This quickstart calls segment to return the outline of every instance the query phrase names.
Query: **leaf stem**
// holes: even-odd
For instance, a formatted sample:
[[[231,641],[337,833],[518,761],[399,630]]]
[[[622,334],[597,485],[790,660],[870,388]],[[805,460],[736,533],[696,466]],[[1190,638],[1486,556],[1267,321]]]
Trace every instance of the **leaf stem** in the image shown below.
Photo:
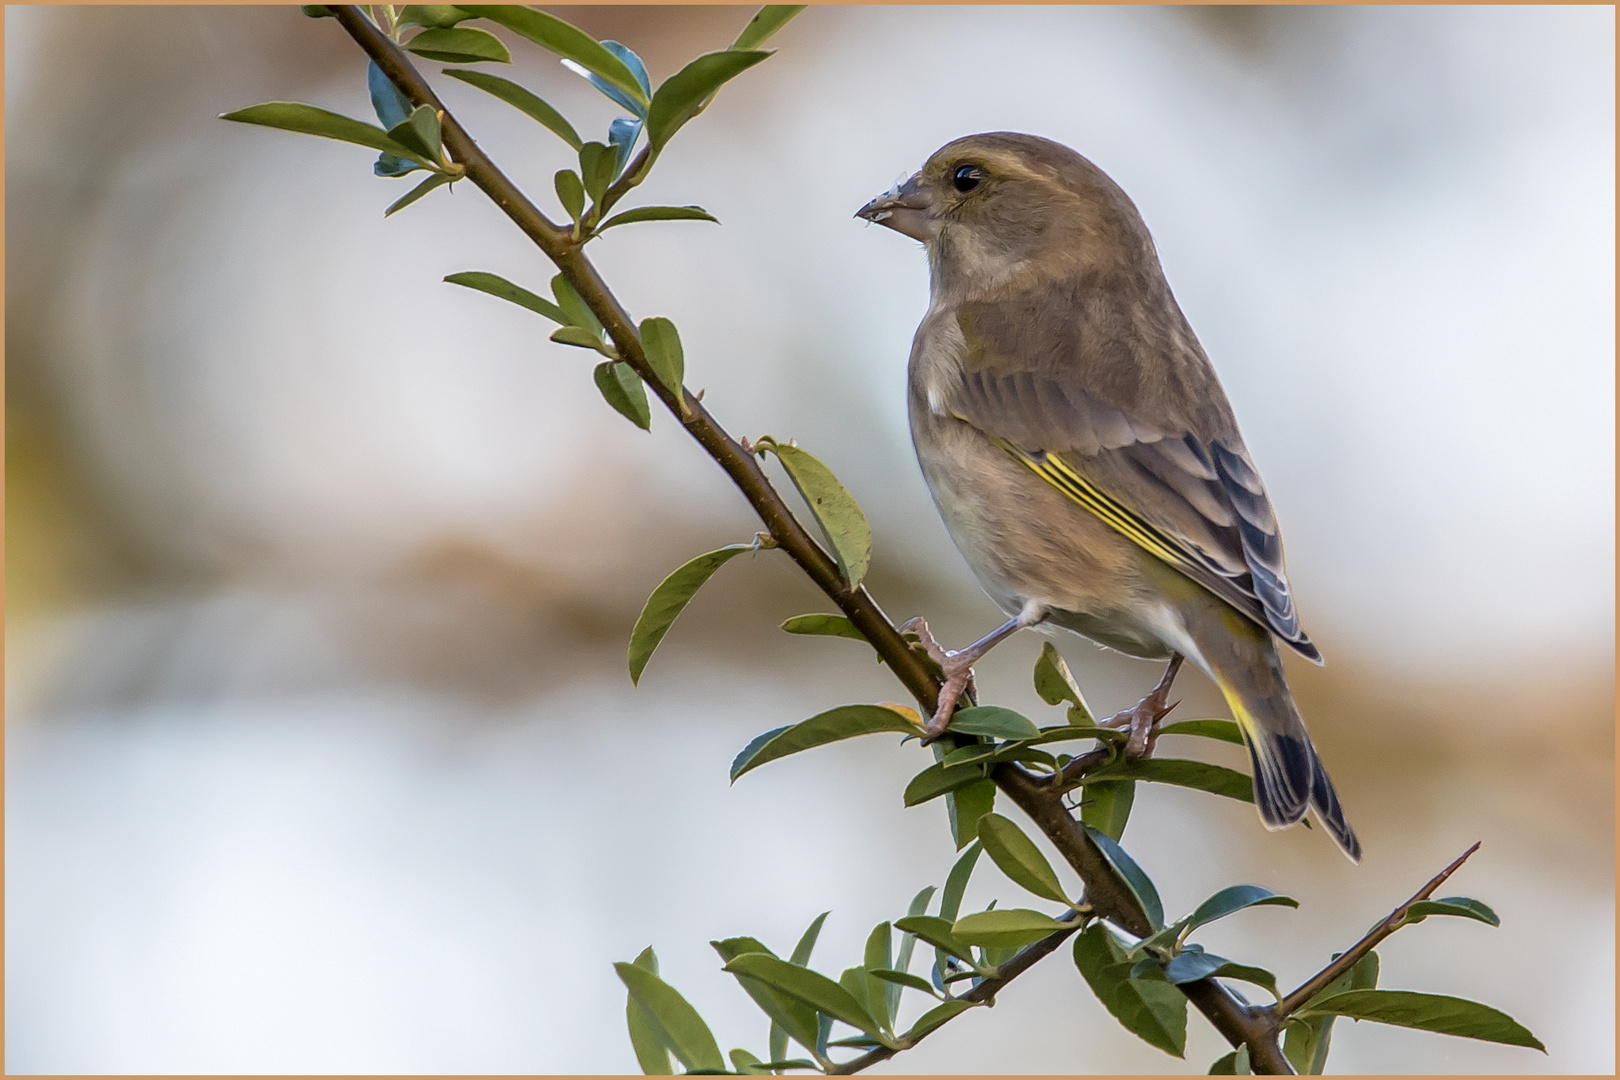
[[[1421,889],[1392,912],[1351,947],[1281,1000],[1275,1008],[1279,1021],[1299,1010],[1307,1002],[1403,925],[1407,913],[1412,905],[1427,899],[1480,848],[1481,842],[1476,841],[1471,847],[1433,878]]]

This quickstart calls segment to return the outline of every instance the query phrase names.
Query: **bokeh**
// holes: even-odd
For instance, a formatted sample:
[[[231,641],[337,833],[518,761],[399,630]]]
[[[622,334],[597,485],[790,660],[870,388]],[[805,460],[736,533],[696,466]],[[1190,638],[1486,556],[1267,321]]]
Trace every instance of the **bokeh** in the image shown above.
[[[364,150],[215,120],[259,100],[300,100],[367,116],[363,61],[336,25],[286,8],[9,7],[6,14],[6,1067],[12,1072],[634,1071],[614,962],[654,945],[665,972],[731,1045],[764,1053],[765,1026],[706,942],[747,933],[783,950],[818,911],[832,909],[816,961],[835,972],[954,857],[940,804],[900,806],[918,754],[876,737],[785,760],[727,786],[726,765],[751,736],[833,705],[901,693],[859,645],[777,633],[781,619],[828,606],[777,553],[731,562],[698,597],[632,690],[623,650],[641,601],[666,572],[695,553],[753,535],[747,506],[667,415],[641,434],[598,400],[582,353],[546,342],[547,323],[439,279],[475,268],[541,287],[552,271],[470,184],[382,219],[405,182],[374,178]],[[1306,715],[1368,854],[1353,868],[1316,832],[1265,833],[1249,808],[1174,789],[1143,792],[1125,841],[1176,910],[1233,881],[1257,881],[1302,900],[1210,927],[1208,947],[1299,981],[1475,840],[1485,845],[1448,888],[1492,903],[1503,926],[1431,919],[1383,947],[1384,985],[1480,998],[1529,1025],[1549,1054],[1341,1022],[1330,1066],[1346,1072],[1614,1071],[1614,17],[1613,8],[1127,8],[813,7],[675,143],[644,190],[647,202],[703,204],[725,224],[651,224],[610,232],[592,253],[631,311],[678,321],[691,385],[734,434],[792,436],[825,459],[865,505],[876,530],[872,591],[896,618],[922,613],[947,644],[971,640],[1000,620],[947,540],[913,461],[903,411],[904,359],[928,292],[919,246],[850,215],[952,137],[997,128],[1039,133],[1074,146],[1109,172],[1141,207],[1178,297],[1219,371],[1282,517],[1301,614],[1329,664],[1290,669]],[[884,1070],[935,1072],[1202,1072],[1225,1047],[1197,1017],[1182,1063],[1120,1031],[1061,955]],[[748,8],[579,7],[556,12],[639,50],[657,79],[735,36]],[[564,145],[473,88],[446,81],[441,93],[489,152],[547,208]],[[1159,672],[1071,637],[1058,643],[1098,709],[1129,705]],[[605,131],[613,107],[548,55],[520,44],[514,74],[591,131]],[[1025,633],[979,666],[985,698],[1041,716],[1028,674],[1041,639]],[[1218,694],[1184,674],[1182,716],[1223,715]],[[986,863],[969,901],[1016,894]]]

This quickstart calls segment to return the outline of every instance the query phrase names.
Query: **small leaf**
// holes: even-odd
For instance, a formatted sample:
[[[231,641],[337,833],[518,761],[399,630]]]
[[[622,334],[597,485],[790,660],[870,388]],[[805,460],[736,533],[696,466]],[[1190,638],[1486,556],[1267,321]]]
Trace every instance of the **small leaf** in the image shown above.
[[[879,1027],[860,1002],[843,987],[817,972],[762,953],[752,953],[738,956],[726,964],[725,970],[734,974],[741,973],[757,979],[780,992],[803,1002],[834,1019],[842,1021],[872,1036],[879,1035]]]
[[[911,916],[898,920],[894,925],[903,931],[911,934],[949,955],[971,962],[972,954],[970,946],[956,938],[952,931],[952,922],[939,916]]]
[[[710,1030],[695,1009],[676,991],[656,975],[634,964],[620,962],[612,965],[629,990],[631,996],[643,1009],[662,1042],[669,1047],[688,1069],[725,1070],[725,1062]]]
[[[823,925],[830,912],[823,912],[814,919],[801,937],[791,955],[791,962],[803,966],[807,966]]]
[[[644,1075],[672,1075],[669,1057],[669,1053],[660,1036],[655,1023],[644,1007],[637,1002],[634,995],[627,995],[626,1013],[629,1036],[639,1065]],[[652,948],[648,947],[634,961],[635,965],[653,974],[658,975],[657,958]]]
[[[1085,785],[1081,806],[1081,816],[1084,823],[1097,829],[1117,842],[1121,839],[1134,803],[1135,780],[1095,782]]]
[[[790,1036],[807,1049],[815,1048],[818,1028],[815,1010],[795,999],[783,995],[765,983],[745,975],[734,973],[739,983],[764,1013],[772,1019],[773,1045],[771,1051],[773,1060],[786,1054],[786,1039]],[[744,937],[711,942],[725,964],[749,952],[763,953],[774,957],[774,953],[757,940]]]
[[[459,7],[447,5],[406,5],[395,22],[397,26],[404,27],[413,25],[428,28],[450,28],[473,16]]]
[[[577,152],[583,141],[569,122],[547,103],[527,89],[512,81],[490,73],[461,69],[445,69],[443,73],[482,90],[511,105],[538,122],[561,138]]]
[[[1126,952],[1105,925],[1095,921],[1074,939],[1073,953],[1076,966],[1100,1002],[1125,1027],[1151,1045],[1181,1058],[1185,1052],[1187,1000],[1173,985],[1163,982],[1133,980],[1128,976],[1132,965],[1126,962]]]
[[[845,637],[864,642],[864,636],[850,619],[844,616],[828,614],[808,614],[789,618],[781,624],[781,629],[792,634]]]
[[[1060,882],[1047,860],[1034,843],[1012,820],[990,812],[979,820],[978,835],[985,849],[997,865],[1010,879],[1035,895],[1064,904],[1069,902]]]
[[[682,394],[684,379],[684,354],[677,329],[670,319],[658,317],[644,319],[640,325],[641,342],[649,365],[665,388],[678,396]]]
[[[586,78],[600,91],[617,104],[629,110],[638,118],[645,118],[647,111],[645,102],[632,97],[578,63],[564,59],[564,66]],[[643,62],[632,50],[618,42],[610,40],[602,40],[602,46],[625,63],[635,77],[644,94],[650,98],[651,88]]]
[[[942,891],[939,915],[948,924],[955,921],[959,914],[961,901],[983,847],[982,843],[975,841],[960,855],[947,876],[946,882]]]
[[[1468,897],[1446,897],[1412,904],[1408,910],[1404,924],[1414,924],[1431,915],[1449,915],[1474,919],[1492,926],[1500,926],[1500,919],[1493,910],[1482,902]]]
[[[1107,860],[1135,896],[1154,930],[1163,929],[1164,925],[1162,904],[1152,882],[1130,856],[1112,839],[1091,826],[1084,825],[1085,830]]]
[[[1332,1030],[1336,1017],[1329,1015],[1302,1020],[1295,1016],[1289,1019],[1284,1041],[1284,1053],[1300,1074],[1318,1075],[1323,1072],[1331,1045]],[[1376,988],[1379,974],[1379,958],[1377,952],[1368,952],[1349,971],[1342,974],[1305,1004],[1307,1009],[1316,1002],[1346,991]]]
[[[616,180],[629,162],[634,145],[643,127],[643,121],[638,118],[618,118],[610,123],[608,144],[614,154],[612,176]]]
[[[888,1005],[889,987],[867,974],[873,971],[889,969],[893,962],[891,924],[886,921],[877,925],[870,934],[865,946],[860,982],[865,990],[862,1000],[870,1014],[879,1021],[880,1026],[887,1030],[892,1027],[893,1017]]]
[[[510,53],[500,40],[486,31],[473,28],[430,28],[423,31],[404,44],[404,49],[429,59],[447,63],[510,62]]]
[[[650,422],[650,414],[643,408],[636,408],[635,403],[638,398],[644,402],[645,396],[638,377],[628,365],[615,364],[608,380],[609,385],[604,385],[604,376],[597,376],[598,385],[613,407],[645,430]],[[616,361],[616,354],[602,338],[578,326],[566,326],[553,331],[548,340],[574,347],[589,349]],[[619,385],[616,392],[611,384],[616,381]]]
[[[426,169],[428,167],[413,159],[398,157],[392,154],[383,153],[379,157],[373,166],[374,175],[387,178],[397,178],[407,175],[412,172]]]
[[[1178,954],[1165,964],[1163,970],[1165,978],[1168,982],[1178,984],[1197,981],[1211,975],[1217,970],[1230,962],[1226,958],[1205,952],[1200,949],[1189,949]]]
[[[770,1071],[778,1071],[790,1069],[800,1069],[820,1071],[820,1067],[813,1062],[805,1059],[782,1059],[778,1058],[771,1061],[761,1063],[758,1068]]]
[[[1226,978],[1250,983],[1264,988],[1279,1002],[1282,996],[1278,991],[1275,975],[1264,969],[1229,961],[1211,973],[1211,977]]]
[[[583,144],[579,150],[580,174],[586,194],[593,203],[598,202],[612,181],[617,157],[616,153],[603,143],[592,141]]]
[[[1349,991],[1314,1001],[1297,1015],[1304,1020],[1315,1016],[1334,1015],[1536,1049],[1545,1052],[1545,1047],[1533,1034],[1504,1013],[1480,1003],[1448,996],[1412,992],[1368,989]]]
[[[733,782],[742,775],[764,764],[794,753],[861,735],[888,732],[916,735],[920,732],[895,711],[876,705],[849,705],[826,711],[797,724],[775,729],[758,737],[740,752],[732,764],[730,777]]]
[[[633,683],[637,684],[646,664],[674,621],[698,590],[722,565],[743,552],[752,550],[751,544],[733,544],[701,555],[687,562],[666,577],[650,595],[632,630],[628,652],[629,668]]]
[[[755,50],[790,20],[804,10],[805,5],[768,5],[760,8],[750,20],[731,47],[735,50]]]
[[[487,18],[568,60],[572,60],[628,95],[631,99],[644,107],[648,104],[647,95],[631,70],[621,59],[582,30],[552,15],[527,7],[512,5],[488,5],[463,8],[479,17]]]
[[[908,784],[903,794],[904,806],[915,806],[985,779],[983,766],[971,764],[946,766],[942,763],[936,763],[916,775]]]
[[[597,234],[617,225],[648,221],[681,220],[702,220],[719,224],[718,220],[701,207],[690,206],[649,206],[636,208],[613,215],[596,228]]]
[[[587,330],[599,338],[603,332],[603,327],[595,315],[562,273],[551,279],[551,288],[559,306],[566,315],[570,324]]]
[[[1097,781],[1127,779],[1164,783],[1200,790],[1245,802],[1253,802],[1252,780],[1248,775],[1219,765],[1185,759],[1131,758],[1088,774],[1083,783],[1093,783]]]
[[[1184,735],[1208,738],[1243,746],[1242,733],[1235,722],[1223,719],[1193,719],[1174,723],[1160,728],[1159,735]]]
[[[1298,908],[1298,901],[1256,885],[1234,885],[1222,889],[1205,900],[1185,921],[1184,936],[1197,928],[1246,908],[1255,906],[1274,905]]]
[[[853,587],[858,586],[866,574],[871,557],[872,535],[866,517],[854,499],[826,465],[813,455],[797,446],[780,443],[768,436],[763,436],[756,445],[760,451],[769,450],[775,453],[816,520],[838,563],[842,576]]]
[[[997,790],[994,781],[986,778],[946,794],[947,812],[956,849],[961,850],[976,839],[979,820],[993,809]]]
[[[1039,738],[1041,732],[1034,723],[1015,711],[997,706],[977,706],[955,711],[947,730],[954,733],[1008,740],[1023,740]]]
[[[879,979],[893,984],[919,990],[932,996],[939,996],[931,985],[924,978],[905,972],[892,969],[879,968],[870,970],[870,974]]]
[[[956,939],[966,944],[984,946],[990,948],[1019,948],[1044,939],[1053,933],[1072,927],[1072,923],[1061,922],[1043,913],[1027,909],[995,909],[962,916],[952,925],[952,933]]]
[[[384,128],[391,128],[407,119],[414,108],[409,101],[398,89],[375,62],[371,60],[368,64],[367,76],[368,90],[375,113]]]
[[[455,178],[444,174],[436,173],[426,178],[409,192],[389,206],[385,211],[384,217],[388,217],[410,205],[438,187],[451,183]]]
[[[1247,1045],[1244,1045],[1216,1060],[1209,1068],[1208,1075],[1248,1075],[1252,1073]]]
[[[411,158],[414,152],[395,141],[381,128],[307,104],[283,102],[269,102],[222,115],[221,119],[270,127],[297,133],[319,136],[366,147],[403,158]]]
[[[894,969],[901,973],[908,973],[914,950],[916,939],[915,935],[903,932]],[[927,886],[915,895],[908,909],[908,916],[925,915],[929,901],[936,890],[934,886]],[[896,1016],[900,994],[900,985],[893,985],[889,988],[888,1011],[891,1017]],[[929,994],[934,992],[926,980],[920,980]]]
[[[1044,642],[1039,656],[1034,667],[1034,684],[1037,694],[1049,705],[1057,705],[1064,701],[1069,701],[1073,707],[1070,711],[1070,722],[1077,724],[1094,724],[1091,713],[1066,663],[1051,642]]]
[[[413,156],[429,165],[437,164],[442,158],[440,124],[437,113],[430,105],[417,106],[405,120],[389,129],[387,136],[396,143],[407,148]]]
[[[746,1050],[734,1047],[728,1054],[735,1072],[744,1075],[768,1075],[771,1070],[763,1068],[759,1058]]]
[[[977,1006],[978,1003],[956,999],[936,1006],[924,1013],[901,1038],[908,1043],[913,1043],[961,1013]]]
[[[444,277],[444,281],[486,293],[517,305],[561,324],[566,324],[567,320],[561,309],[549,301],[495,274],[484,272],[461,272]]]
[[[554,177],[554,188],[560,203],[572,221],[578,222],[583,215],[585,203],[585,191],[578,174],[570,169],[558,170]]]
[[[683,125],[700,113],[717,90],[726,82],[770,56],[770,52],[743,50],[728,50],[699,56],[663,83],[654,94],[648,114],[648,141],[655,151],[662,148]]]

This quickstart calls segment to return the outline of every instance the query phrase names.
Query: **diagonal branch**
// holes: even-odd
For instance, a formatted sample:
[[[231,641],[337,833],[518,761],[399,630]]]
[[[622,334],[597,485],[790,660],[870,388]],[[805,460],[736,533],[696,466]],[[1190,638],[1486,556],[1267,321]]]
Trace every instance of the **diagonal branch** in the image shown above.
[[[941,687],[922,653],[913,649],[863,586],[852,587],[842,579],[836,563],[802,526],[751,455],[685,389],[664,387],[649,364],[634,323],[570,233],[547,219],[493,163],[437,97],[403,51],[354,5],[333,6],[337,21],[413,105],[428,104],[441,113],[444,145],[474,183],[551,259],[609,333],[620,358],[631,367],[740,489],[778,544],[856,626],[927,713],[933,713]],[[1139,937],[1152,931],[1133,895],[1064,806],[1058,789],[1010,764],[1001,764],[991,774],[1000,789],[1042,829],[1086,885],[1086,900],[1097,912]],[[1181,986],[1191,1001],[1232,1045],[1247,1044],[1256,1072],[1291,1073],[1277,1041],[1277,1025],[1269,1010],[1251,1010],[1212,978]]]
[[[1367,933],[1357,943],[1340,955],[1323,969],[1285,997],[1277,1006],[1278,1018],[1285,1018],[1298,1010],[1307,1002],[1403,925],[1408,912],[1412,905],[1427,899],[1480,848],[1481,842],[1476,841],[1471,847]]]

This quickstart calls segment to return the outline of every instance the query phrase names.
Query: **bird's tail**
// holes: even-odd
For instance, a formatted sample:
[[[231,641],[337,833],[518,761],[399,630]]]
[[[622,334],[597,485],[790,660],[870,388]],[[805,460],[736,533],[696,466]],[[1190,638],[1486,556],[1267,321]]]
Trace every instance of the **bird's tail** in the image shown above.
[[[1275,642],[1262,630],[1228,625],[1220,636],[1197,642],[1202,647],[1209,672],[1223,693],[1242,732],[1251,757],[1255,799],[1262,820],[1268,829],[1279,829],[1300,821],[1310,810],[1352,862],[1360,862],[1362,847],[1346,819],[1334,788],[1311,740],[1285,681]]]

